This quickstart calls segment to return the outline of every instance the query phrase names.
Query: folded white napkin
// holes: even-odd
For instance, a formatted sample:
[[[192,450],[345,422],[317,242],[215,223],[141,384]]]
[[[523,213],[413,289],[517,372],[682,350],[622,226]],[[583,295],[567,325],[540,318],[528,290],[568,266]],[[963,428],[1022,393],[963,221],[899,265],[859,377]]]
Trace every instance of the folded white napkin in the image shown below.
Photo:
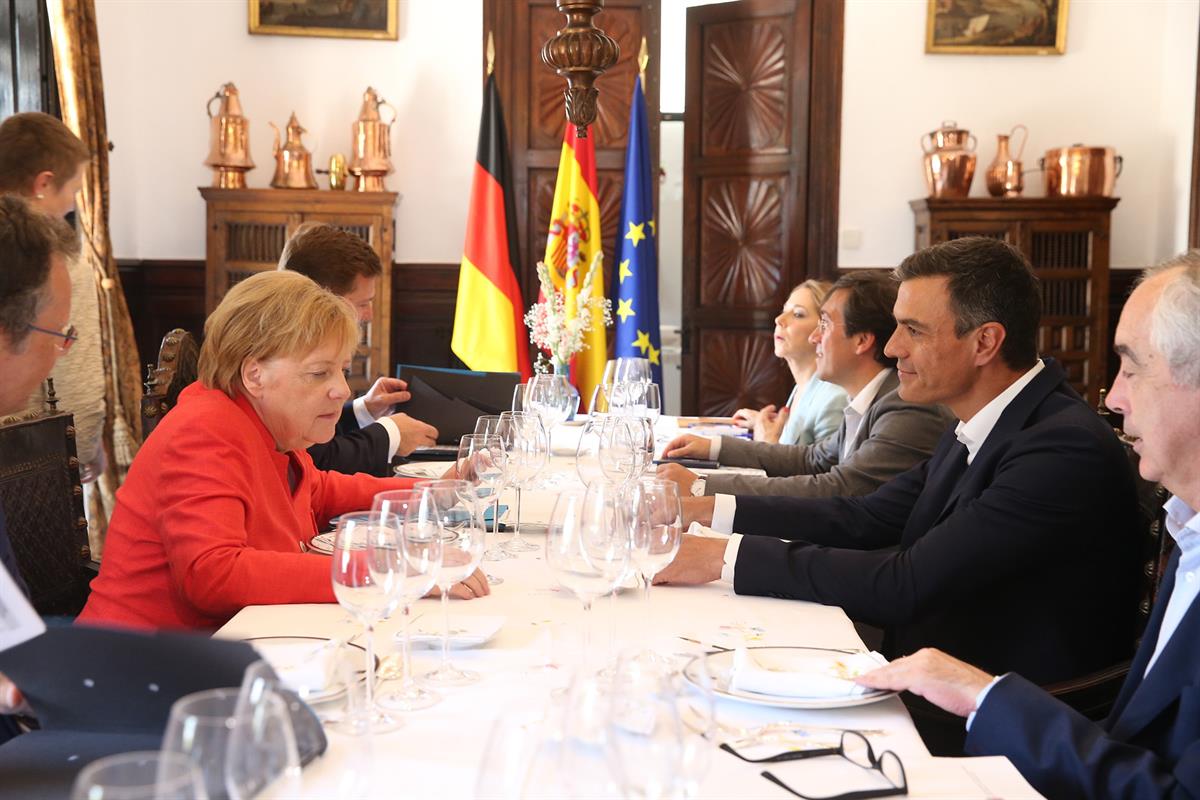
[[[292,642],[256,643],[256,647],[273,668],[283,683],[302,697],[326,691],[336,679],[336,659],[340,649],[329,642]]]
[[[782,697],[827,698],[860,696],[869,690],[854,683],[853,678],[886,664],[887,660],[878,652],[851,654],[832,653],[805,658],[796,662],[798,668],[791,669],[775,664],[762,664],[751,649],[740,647],[734,653],[730,681],[730,689]]]
[[[692,521],[686,533],[690,535],[705,538],[710,538],[729,539],[731,535],[717,531],[710,527],[705,526],[696,521]]]

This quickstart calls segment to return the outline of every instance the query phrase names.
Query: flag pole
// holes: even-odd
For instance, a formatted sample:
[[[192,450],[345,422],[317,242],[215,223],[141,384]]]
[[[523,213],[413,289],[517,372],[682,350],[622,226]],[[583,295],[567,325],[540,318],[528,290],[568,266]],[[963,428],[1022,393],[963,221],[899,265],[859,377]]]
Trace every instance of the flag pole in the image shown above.
[[[639,73],[643,86],[645,86],[645,72],[649,59],[647,40],[644,36],[641,39],[638,59]]]
[[[495,50],[493,32],[489,30],[487,39],[486,54],[487,63],[486,65],[487,75],[491,76],[494,70],[495,54]]]

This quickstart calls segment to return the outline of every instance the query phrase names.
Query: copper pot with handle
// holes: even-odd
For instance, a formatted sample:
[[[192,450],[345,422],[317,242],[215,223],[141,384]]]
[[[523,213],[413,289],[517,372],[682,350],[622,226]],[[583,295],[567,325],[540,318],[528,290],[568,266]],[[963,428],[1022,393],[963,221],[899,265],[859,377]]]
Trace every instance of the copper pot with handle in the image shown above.
[[[941,127],[924,135],[921,139],[921,145],[924,152],[924,172],[929,196],[935,198],[964,198],[968,196],[976,167],[976,138],[968,130],[959,128],[954,121],[945,121]]]
[[[1109,197],[1113,195],[1116,180],[1123,168],[1123,158],[1115,153],[1115,149],[1110,147],[1093,147],[1076,144],[1071,146],[1047,150],[1039,165],[1044,169],[1046,197]]]

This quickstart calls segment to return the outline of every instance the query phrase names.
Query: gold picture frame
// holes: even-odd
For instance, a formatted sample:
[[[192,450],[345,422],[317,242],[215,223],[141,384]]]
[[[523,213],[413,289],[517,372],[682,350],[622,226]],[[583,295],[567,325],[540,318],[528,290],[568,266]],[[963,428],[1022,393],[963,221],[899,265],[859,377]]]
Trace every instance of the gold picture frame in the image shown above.
[[[1065,52],[1069,0],[1006,0],[1008,8],[998,13],[996,0],[928,0],[925,53],[940,54],[1005,55],[1060,55]]]
[[[330,0],[249,0],[249,33],[253,35],[276,35],[389,40],[398,40],[398,0],[352,0],[350,11],[342,11],[338,8],[346,4]]]

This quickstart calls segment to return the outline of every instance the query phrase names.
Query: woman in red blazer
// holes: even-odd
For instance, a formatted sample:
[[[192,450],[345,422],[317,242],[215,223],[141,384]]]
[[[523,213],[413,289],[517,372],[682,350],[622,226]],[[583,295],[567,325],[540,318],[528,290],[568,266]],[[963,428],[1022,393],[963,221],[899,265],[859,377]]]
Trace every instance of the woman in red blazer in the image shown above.
[[[376,492],[410,486],[412,481],[317,471],[305,449],[330,439],[350,391],[343,375],[360,330],[350,305],[295,272],[269,272],[254,276],[233,287],[206,323],[197,381],[182,392],[179,401],[142,446],[117,497],[99,575],[79,621],[149,628],[216,629],[248,604],[334,602],[328,557],[307,552],[309,541],[332,515],[369,508]],[[454,589],[455,596],[472,597],[489,593],[479,572]]]

